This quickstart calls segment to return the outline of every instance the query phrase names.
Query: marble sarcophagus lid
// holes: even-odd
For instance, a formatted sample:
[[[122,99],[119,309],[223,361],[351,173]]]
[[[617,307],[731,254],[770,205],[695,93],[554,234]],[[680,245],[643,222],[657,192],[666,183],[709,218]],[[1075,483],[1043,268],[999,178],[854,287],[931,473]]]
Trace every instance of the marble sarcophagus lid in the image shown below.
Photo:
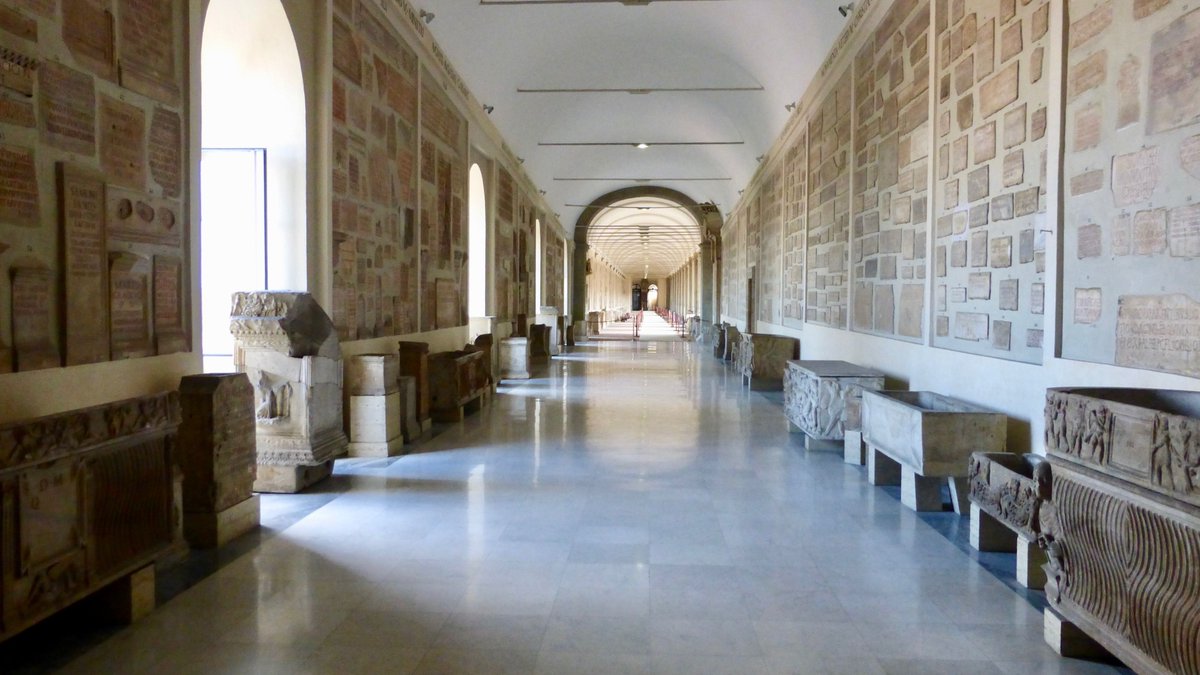
[[[1117,388],[1058,388],[1048,390],[1045,411],[1046,448],[1053,476],[1050,501],[1040,507],[1042,542],[1048,559],[1046,591],[1052,608],[1139,673],[1200,673],[1200,392]]]

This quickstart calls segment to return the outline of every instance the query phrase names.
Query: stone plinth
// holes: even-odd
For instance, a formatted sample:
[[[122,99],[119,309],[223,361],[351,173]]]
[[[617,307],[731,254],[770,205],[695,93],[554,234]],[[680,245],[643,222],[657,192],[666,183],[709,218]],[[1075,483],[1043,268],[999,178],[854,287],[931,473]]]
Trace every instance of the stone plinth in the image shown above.
[[[1040,533],[1039,507],[1050,495],[1050,467],[1040,455],[1004,453],[972,453],[969,462],[969,496],[971,503],[970,543],[976,550],[1014,552],[1018,555],[1017,565],[1018,581],[1027,588],[1041,589],[1046,581],[1041,569],[1046,560],[1035,543]]]
[[[550,341],[552,338],[551,326],[540,324],[533,324],[529,326],[529,353],[531,359],[538,359],[547,358],[551,355],[550,350]]]
[[[407,341],[401,341],[397,344],[401,375],[413,377],[415,382],[416,408],[417,419],[423,431],[428,431],[431,427],[428,370],[429,345],[423,342]]]
[[[788,361],[800,358],[800,343],[798,339],[789,337],[756,333],[742,335],[735,367],[751,390],[762,391],[778,391],[783,390]]]
[[[342,428],[342,359],[337,334],[331,320],[309,293],[301,292],[260,291],[234,293],[230,327],[234,338],[234,366],[246,374],[254,387],[258,471],[253,490],[260,492],[297,492],[330,475],[334,459],[346,452],[347,440]]]
[[[401,454],[404,440],[401,425],[401,396],[399,390],[399,357],[389,354],[371,354],[348,357],[345,364],[345,377],[349,423],[349,437],[348,454],[353,457],[387,457]]]
[[[183,534],[192,548],[215,548],[259,526],[259,500],[252,493],[256,472],[256,424],[253,387],[244,373],[192,375],[183,377],[179,387],[182,420],[179,430],[179,461],[183,474]]]
[[[967,492],[968,458],[973,451],[1004,452],[1007,438],[1007,417],[1001,413],[932,392],[864,391],[862,396],[863,408],[862,431],[869,450],[872,476],[885,476],[897,467],[901,475],[902,503],[915,510],[941,510],[940,486],[949,481],[955,512],[965,514],[967,510]]]
[[[530,379],[529,367],[530,361],[528,338],[520,337],[510,337],[500,341],[500,357],[501,379]]]
[[[1040,505],[1041,538],[1047,557],[1046,598],[1063,620],[1060,633],[1077,628],[1139,673],[1200,673],[1200,523],[1200,392],[1111,388],[1048,389],[1045,412],[1046,449],[1052,472],[1051,501]]]
[[[806,434],[806,440],[829,441],[843,441],[847,430],[859,430],[861,426],[861,397],[864,390],[883,390],[885,377],[882,372],[841,361],[791,360],[787,364],[784,386],[785,414],[792,428]]]

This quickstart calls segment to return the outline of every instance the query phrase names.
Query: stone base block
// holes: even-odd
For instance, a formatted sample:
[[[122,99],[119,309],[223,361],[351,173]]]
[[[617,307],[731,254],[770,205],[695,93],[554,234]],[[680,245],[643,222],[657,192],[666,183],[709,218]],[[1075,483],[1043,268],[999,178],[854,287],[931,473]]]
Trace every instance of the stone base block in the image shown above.
[[[901,503],[915,511],[942,511],[941,487],[945,479],[921,476],[912,469],[906,466],[901,467]]]
[[[901,484],[901,465],[874,447],[869,447],[867,453],[867,462],[868,480],[870,484],[878,486],[893,486]]]
[[[745,377],[743,381],[748,384],[751,391],[783,391],[784,387],[784,383],[782,379],[775,379],[758,376]]]
[[[399,392],[381,396],[349,396],[349,439],[352,443],[387,443],[397,440],[402,440],[401,420],[402,416],[402,398]]]
[[[1087,635],[1081,628],[1061,615],[1051,607],[1047,607],[1044,611],[1044,638],[1047,643],[1055,652],[1064,657],[1098,660],[1113,660],[1113,656],[1100,644]]]
[[[1045,553],[1037,544],[1019,535],[1016,542],[1017,564],[1016,569],[1018,582],[1027,588],[1037,590],[1044,589],[1047,581],[1046,574],[1044,567],[1047,563],[1047,559]]]
[[[148,565],[114,582],[97,593],[96,606],[109,618],[119,623],[131,624],[150,614],[156,608],[156,577],[154,565]]]
[[[970,545],[976,550],[988,552],[1015,552],[1017,548],[1017,535],[1000,521],[982,510],[977,504],[970,504]]]
[[[821,439],[805,435],[805,446],[807,451],[826,452],[843,452],[843,445],[842,441],[830,439]]]
[[[861,430],[846,430],[843,441],[844,448],[843,451],[845,463],[861,466],[866,463],[866,455],[865,446],[863,442]]]
[[[328,477],[332,474],[334,462],[331,460],[317,465],[257,465],[257,476],[253,488],[255,492],[276,493],[297,493],[318,482]]]
[[[218,513],[184,513],[183,522],[184,535],[190,547],[198,549],[207,549],[220,547],[232,540],[257,528],[260,523],[260,498],[257,494]]]
[[[352,442],[348,443],[347,456],[354,458],[383,458],[403,455],[404,439],[402,435],[387,441],[376,441]]]

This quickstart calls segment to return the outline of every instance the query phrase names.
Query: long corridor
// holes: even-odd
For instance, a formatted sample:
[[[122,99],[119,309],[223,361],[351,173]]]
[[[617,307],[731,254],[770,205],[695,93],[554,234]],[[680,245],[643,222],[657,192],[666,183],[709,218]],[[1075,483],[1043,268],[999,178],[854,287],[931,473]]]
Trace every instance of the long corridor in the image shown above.
[[[339,461],[328,500],[137,623],[84,655],[66,669],[76,673],[854,673],[1112,673],[1107,666],[1060,659],[1042,642],[1042,613],[884,490],[867,485],[862,469],[843,464],[840,455],[804,451],[802,436],[789,434],[779,398],[748,392],[710,353],[709,346],[683,342],[607,342],[582,345],[554,359],[529,382],[503,384],[492,405],[399,459]],[[304,496],[263,497],[266,512],[285,511]]]

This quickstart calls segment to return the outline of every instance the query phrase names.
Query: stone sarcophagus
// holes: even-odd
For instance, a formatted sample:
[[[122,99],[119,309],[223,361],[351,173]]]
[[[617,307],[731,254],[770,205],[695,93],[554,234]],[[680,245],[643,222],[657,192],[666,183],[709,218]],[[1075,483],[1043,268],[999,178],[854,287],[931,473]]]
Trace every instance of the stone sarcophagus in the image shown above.
[[[1019,583],[1028,588],[1041,589],[1045,582],[1043,567],[1045,559],[1037,543],[1040,532],[1040,506],[1050,495],[1050,468],[1044,457],[1032,454],[996,453],[977,452],[971,454],[969,462],[970,545],[977,550],[1013,552],[1017,554],[1016,575]]]
[[[483,352],[476,349],[433,353],[429,359],[429,366],[431,401],[431,412],[434,420],[440,422],[460,422],[467,412],[478,411],[490,389],[484,367]]]
[[[297,492],[331,475],[334,458],[345,454],[348,441],[343,431],[341,351],[335,328],[328,316],[311,295],[304,292],[260,291],[234,293],[230,327],[235,340],[234,363],[236,370],[246,373],[255,389],[255,412],[257,435],[257,477],[253,488],[259,492]]]
[[[842,361],[790,360],[787,364],[784,385],[785,414],[792,428],[803,432],[809,440],[842,441],[847,430],[859,430],[861,426],[861,399],[863,390],[883,390],[885,377],[882,372]]]
[[[753,333],[741,335],[741,342],[735,365],[743,380],[751,390],[783,390],[788,361],[798,359],[800,355],[800,341],[796,338],[774,335]]]
[[[0,426],[0,640],[5,639],[101,588],[113,600],[114,588],[124,595],[122,613],[128,621],[154,609],[154,560],[171,550],[176,541],[178,516],[175,503],[175,453],[180,416],[178,396],[173,392],[127,400]]]
[[[864,442],[868,445],[868,476],[873,485],[901,485],[902,503],[917,511],[942,510],[940,486],[948,480],[955,511],[964,515],[968,508],[966,478],[968,474],[970,453],[977,451],[1004,452],[1007,440],[1007,415],[933,392],[864,391],[862,396],[863,410],[862,426]]]
[[[1047,627],[1064,617],[1139,673],[1200,673],[1200,392],[1106,388],[1048,389],[1045,412],[1046,448],[1053,476],[1049,503],[1042,504],[1039,516],[1042,542],[1048,558],[1046,592],[1056,617],[1047,612]]]

